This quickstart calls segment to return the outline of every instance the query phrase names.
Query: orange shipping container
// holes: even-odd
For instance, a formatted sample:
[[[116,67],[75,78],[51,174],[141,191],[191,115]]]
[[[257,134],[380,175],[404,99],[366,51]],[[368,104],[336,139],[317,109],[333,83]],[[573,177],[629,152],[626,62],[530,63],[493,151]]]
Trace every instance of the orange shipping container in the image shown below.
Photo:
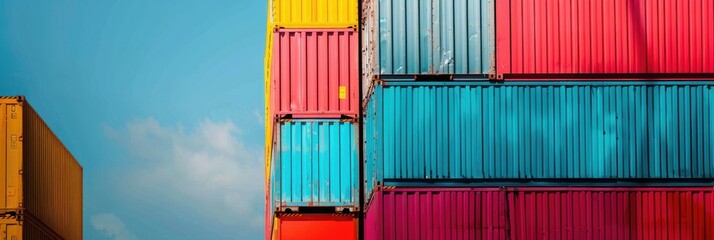
[[[82,239],[82,168],[70,153],[23,97],[0,97],[0,162],[0,188],[4,188],[6,194],[0,194],[0,226],[3,239]]]
[[[273,240],[351,240],[358,239],[358,220],[353,215],[347,214],[335,214],[327,215],[317,214],[313,215],[307,214],[288,214],[279,216],[274,219]]]

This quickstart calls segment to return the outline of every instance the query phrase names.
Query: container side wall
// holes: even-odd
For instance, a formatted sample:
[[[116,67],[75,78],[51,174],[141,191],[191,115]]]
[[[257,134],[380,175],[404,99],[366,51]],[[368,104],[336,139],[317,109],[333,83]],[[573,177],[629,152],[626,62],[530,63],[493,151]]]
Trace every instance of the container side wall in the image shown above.
[[[714,203],[711,189],[703,189],[693,190],[685,188],[657,189],[636,189],[616,188],[614,189],[550,189],[509,191],[509,198],[513,201],[509,210],[511,220],[517,224],[511,225],[512,239],[654,239],[656,235],[664,239],[711,239],[712,231],[705,226],[712,226],[713,221],[711,211]]]
[[[391,83],[377,87],[372,99],[379,99],[369,103],[365,122],[366,150],[367,191],[377,182],[389,180],[490,179],[680,179],[714,178],[711,162],[714,152],[707,150],[714,148],[714,128],[710,127],[714,105],[714,91],[707,82],[667,84],[622,83],[610,82],[597,84],[577,83],[508,83],[502,84],[480,83]]]
[[[379,62],[372,66],[378,74],[487,74],[492,72],[494,61],[494,38],[495,34],[494,13],[494,2],[490,0],[463,1],[457,0],[418,1],[396,0],[367,1],[367,5],[374,7],[373,11],[374,17],[370,15],[364,17],[374,20],[366,22],[365,28],[375,30],[368,41],[379,47],[366,49],[372,51],[379,54]]]
[[[356,131],[357,126],[353,123],[327,120],[309,120],[279,123],[279,141],[276,147],[275,182],[273,186],[274,200],[278,206],[296,207],[301,206],[334,206],[357,207],[359,194],[358,153]]]
[[[338,118],[342,115],[357,117],[359,109],[359,96],[358,33],[352,29],[311,29],[297,30],[279,29],[274,33],[272,62],[272,104],[271,111],[280,116],[291,115],[295,118]]]
[[[339,239],[350,240],[358,238],[358,220],[351,216],[312,215],[298,215],[294,216],[286,216],[278,217],[280,220],[275,222],[279,224],[275,239],[280,240],[305,240],[328,239]]]
[[[366,207],[366,239],[414,239],[424,235],[431,239],[642,239],[654,239],[657,235],[664,239],[709,239],[712,235],[712,212],[714,196],[711,188],[663,188],[659,187],[631,188],[606,187],[602,188],[515,188],[501,189],[479,188],[400,188],[379,190],[371,206]]]
[[[272,0],[272,16],[276,26],[284,28],[338,28],[355,27],[358,23],[358,0]]]
[[[531,0],[496,0],[496,15],[500,17],[496,33],[498,45],[497,73],[506,77],[519,75],[540,74],[550,75],[561,74],[708,74],[714,73],[711,63],[714,55],[714,28],[710,27],[714,10],[708,1],[692,0],[671,0],[649,1],[642,0],[622,1],[595,0],[591,1],[565,0],[534,6]]]
[[[30,105],[25,102],[22,109],[24,113],[23,120],[23,134],[22,138],[24,159],[23,164],[24,192],[24,206],[27,212],[31,213],[38,221],[43,223],[59,235],[66,239],[82,239],[82,192],[82,168],[75,159],[48,127]]]
[[[518,239],[516,238],[508,238],[506,211],[506,193],[497,189],[459,189],[425,188],[423,189],[402,189],[380,190],[367,210],[365,229],[368,239],[417,239],[421,236],[428,236],[428,239]]]

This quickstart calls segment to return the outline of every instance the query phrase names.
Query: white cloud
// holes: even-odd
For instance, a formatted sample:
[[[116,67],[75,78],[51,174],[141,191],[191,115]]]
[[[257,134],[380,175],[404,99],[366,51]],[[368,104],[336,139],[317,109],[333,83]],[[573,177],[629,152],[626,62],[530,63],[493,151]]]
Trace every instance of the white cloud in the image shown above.
[[[127,230],[125,225],[123,221],[116,217],[115,215],[106,213],[101,213],[103,214],[98,214],[91,217],[91,223],[94,228],[95,229],[100,232],[115,240],[133,240],[138,239],[131,232]]]
[[[172,207],[195,209],[220,223],[258,229],[262,228],[264,200],[264,171],[262,161],[262,148],[249,149],[239,137],[241,131],[231,121],[217,122],[207,119],[200,122],[194,130],[186,132],[182,126],[163,126],[153,118],[128,123],[126,130],[115,130],[111,128],[104,128],[107,136],[121,142],[142,164],[129,164],[135,167],[127,170],[123,181],[128,195],[148,204],[160,205],[165,201],[181,205]],[[260,140],[255,141],[260,145]]]

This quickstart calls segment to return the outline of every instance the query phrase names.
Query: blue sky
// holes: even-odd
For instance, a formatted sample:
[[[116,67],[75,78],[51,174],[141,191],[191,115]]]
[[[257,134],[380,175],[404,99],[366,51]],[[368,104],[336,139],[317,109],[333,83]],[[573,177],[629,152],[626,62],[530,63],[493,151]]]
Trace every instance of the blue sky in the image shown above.
[[[263,231],[263,61],[266,1],[206,0],[201,1],[91,0],[64,1],[11,0],[0,3],[0,95],[24,95],[84,167],[84,239],[261,239]]]

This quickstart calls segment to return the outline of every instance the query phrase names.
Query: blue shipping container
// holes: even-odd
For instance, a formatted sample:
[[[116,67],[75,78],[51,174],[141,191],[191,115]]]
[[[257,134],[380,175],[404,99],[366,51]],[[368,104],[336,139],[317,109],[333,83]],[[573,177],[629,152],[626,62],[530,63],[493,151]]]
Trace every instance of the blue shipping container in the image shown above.
[[[402,0],[372,0],[364,4],[363,36],[365,72],[368,77],[372,74],[386,75],[397,74],[487,74],[492,71],[494,64],[494,0],[444,0],[424,1]]]
[[[689,179],[714,177],[713,165],[714,157],[714,118],[714,82],[633,83],[621,82],[534,82],[530,83],[448,82],[386,82],[377,85],[366,106],[365,125],[365,168],[366,192],[371,192],[376,182],[396,180],[481,179],[557,179]]]
[[[340,207],[358,207],[359,189],[358,144],[356,124],[337,120],[295,120],[276,124],[278,128],[274,151],[274,160],[272,172],[272,189],[274,208],[285,207],[305,207],[309,206]]]

